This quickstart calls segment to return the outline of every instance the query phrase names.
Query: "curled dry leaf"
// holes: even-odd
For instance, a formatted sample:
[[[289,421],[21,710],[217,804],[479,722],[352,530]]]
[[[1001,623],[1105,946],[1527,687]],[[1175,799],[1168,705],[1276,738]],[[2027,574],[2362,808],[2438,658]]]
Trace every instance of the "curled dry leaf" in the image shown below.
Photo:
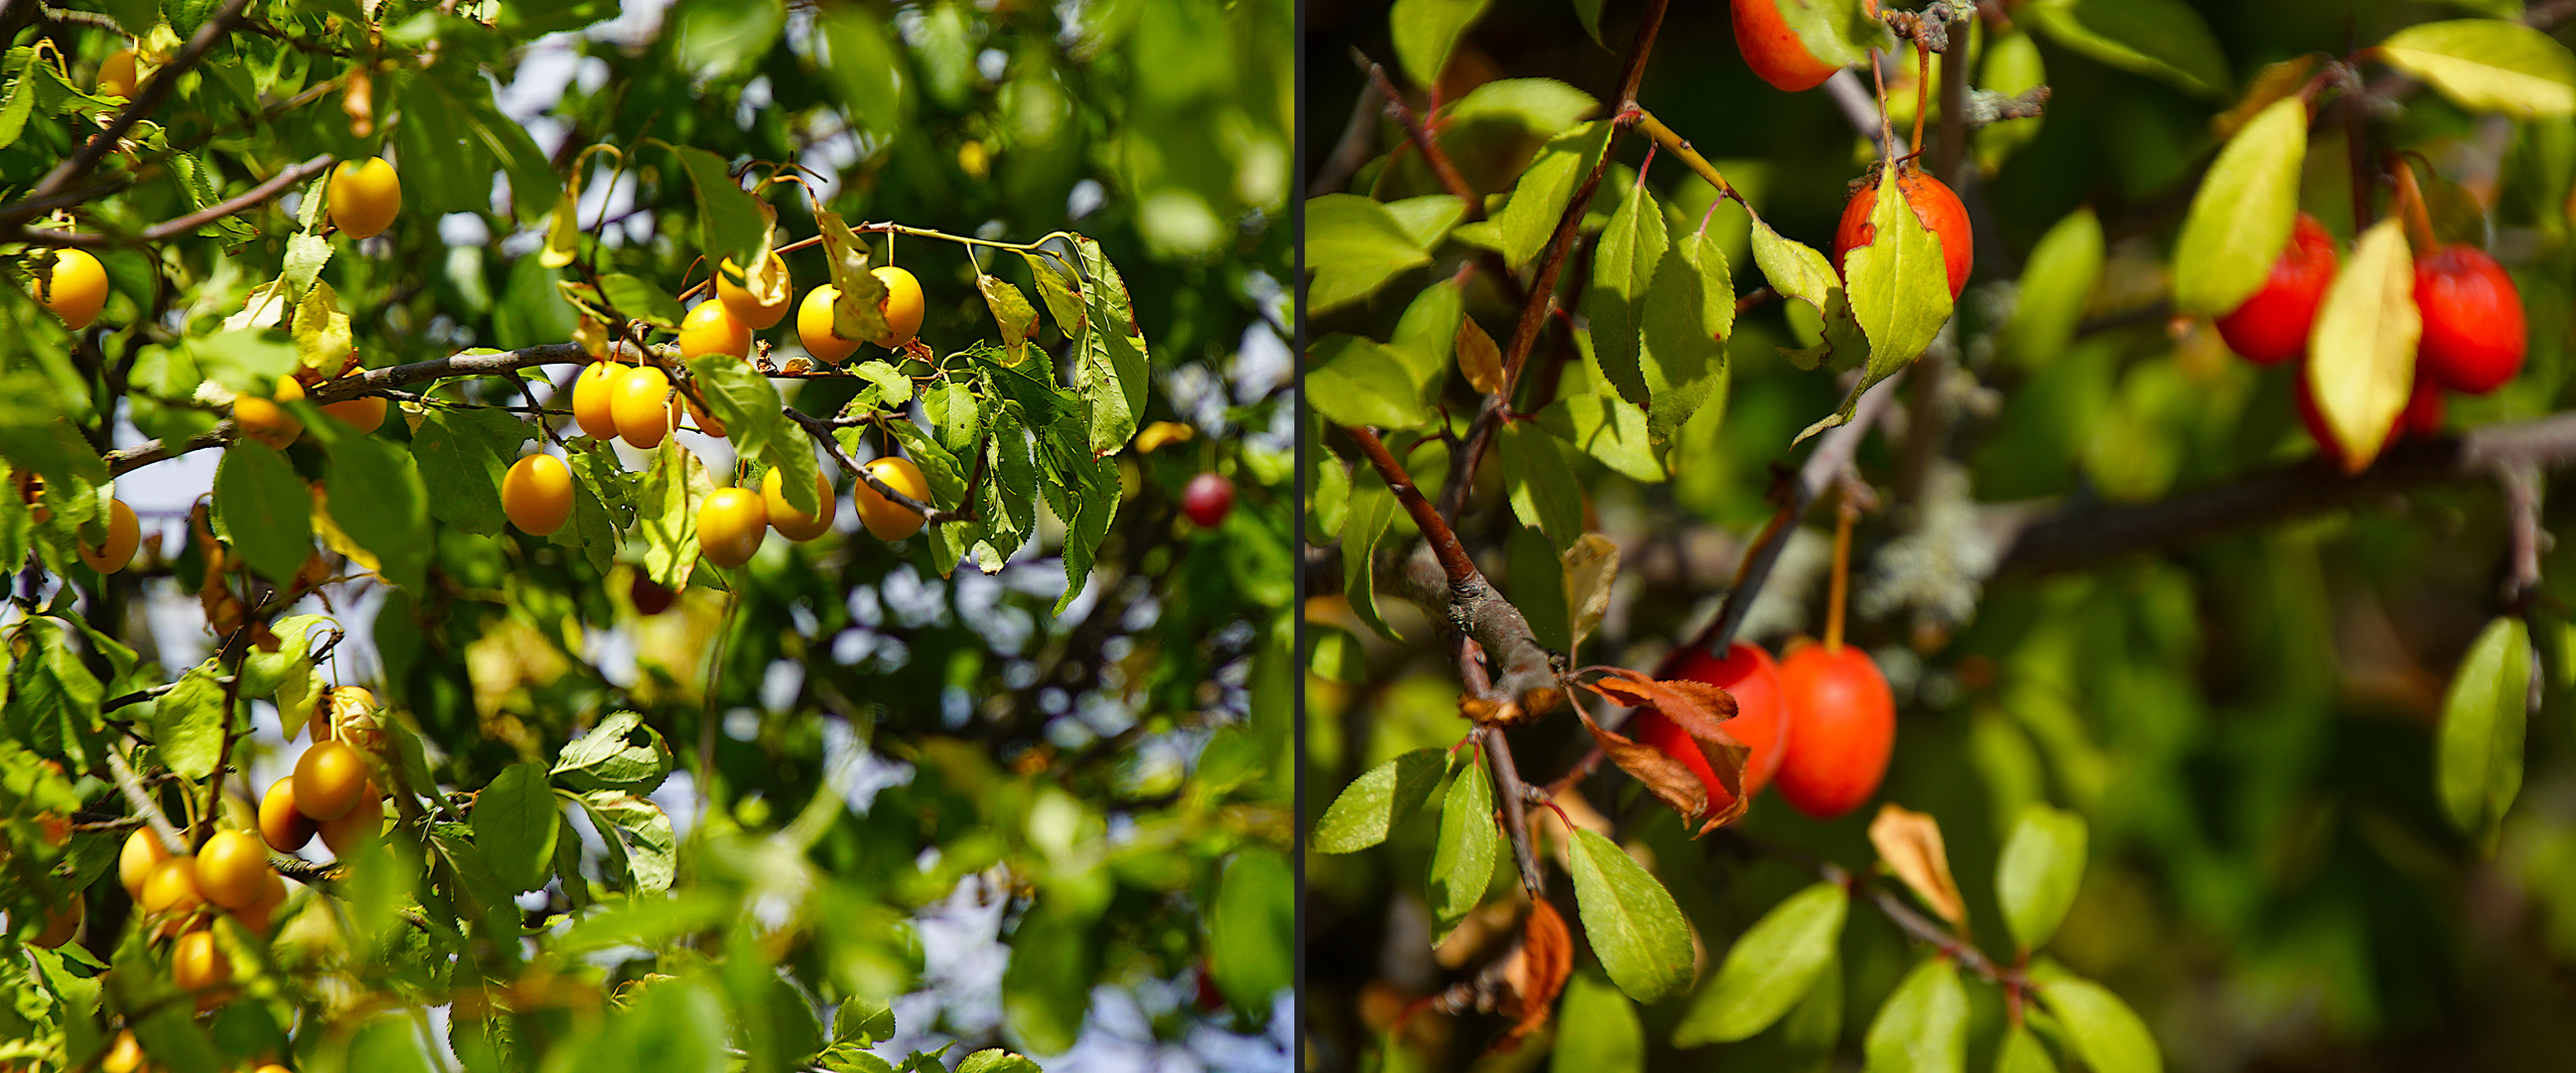
[[[1728,806],[1706,816],[1696,834],[1703,835],[1740,817],[1749,803],[1741,782],[1750,749],[1721,726],[1737,714],[1737,702],[1723,688],[1692,680],[1659,680],[1632,670],[1612,669],[1607,676],[1584,686],[1616,704],[1655,711],[1690,735],[1731,799]],[[1588,716],[1584,720],[1605,754],[1688,820],[1698,818],[1707,807],[1707,792],[1693,771],[1654,748],[1594,726]]]
[[[1528,691],[1519,702],[1507,699],[1493,700],[1463,694],[1458,702],[1461,716],[1482,727],[1509,728],[1529,724],[1556,708],[1562,700],[1562,692],[1553,688],[1541,688]]]
[[[1505,962],[1505,977],[1515,997],[1508,1010],[1516,1022],[1489,1048],[1488,1054],[1514,1050],[1524,1039],[1545,1025],[1570,975],[1572,960],[1570,932],[1551,903],[1543,899],[1533,902],[1520,948]]]
[[[1965,907],[1947,861],[1944,841],[1936,820],[1929,814],[1910,811],[1892,803],[1884,803],[1868,829],[1872,844],[1888,867],[1935,913],[1964,933],[1966,926]]]

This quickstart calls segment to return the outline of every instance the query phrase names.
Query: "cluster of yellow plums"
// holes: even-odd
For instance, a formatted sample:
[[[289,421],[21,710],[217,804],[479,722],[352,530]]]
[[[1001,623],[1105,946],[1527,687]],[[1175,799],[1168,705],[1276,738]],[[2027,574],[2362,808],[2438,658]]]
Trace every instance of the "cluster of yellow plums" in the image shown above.
[[[385,231],[401,211],[400,181],[391,165],[381,158],[339,163],[329,180],[328,214],[337,228],[355,239],[366,239]],[[37,300],[75,332],[87,329],[102,311],[109,293],[109,280],[99,259],[82,249],[64,248],[53,252],[50,272],[38,275]],[[101,73],[102,92],[108,91],[116,70],[113,56]],[[133,64],[131,53],[120,53],[124,58],[125,95],[130,95]]]
[[[775,300],[765,303],[747,287],[743,272],[730,258],[722,261],[713,281],[716,299],[692,307],[682,319],[678,342],[684,360],[715,354],[747,359],[751,350],[752,332],[773,328],[785,315],[794,289],[782,257],[770,253],[770,272],[784,281]],[[899,352],[914,340],[924,316],[926,302],[919,281],[906,269],[889,265],[872,268],[870,273],[886,287],[887,294],[880,307],[888,328],[886,334],[865,341],[842,338],[833,328],[833,306],[840,292],[830,283],[810,289],[797,309],[796,324],[799,340],[816,361],[838,365],[867,341]]]

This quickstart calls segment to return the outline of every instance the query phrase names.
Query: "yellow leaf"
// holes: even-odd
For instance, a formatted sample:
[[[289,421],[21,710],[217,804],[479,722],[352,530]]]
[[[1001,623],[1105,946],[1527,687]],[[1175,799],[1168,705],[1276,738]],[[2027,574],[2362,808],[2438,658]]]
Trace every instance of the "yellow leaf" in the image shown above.
[[[1934,912],[1956,928],[1965,929],[1965,907],[1947,862],[1945,844],[1936,820],[1929,814],[1914,812],[1886,802],[1871,823],[1868,836],[1884,863]]]
[[[2421,319],[2412,297],[2414,264],[2399,221],[2393,216],[2365,231],[2320,305],[2305,371],[2312,398],[2340,446],[2348,472],[2358,472],[2375,460],[2411,395]]]
[[[1562,554],[1563,584],[1571,621],[1571,637],[1576,648],[1599,625],[1605,615],[1611,587],[1619,568],[1619,551],[1616,543],[1598,533],[1586,533]]]

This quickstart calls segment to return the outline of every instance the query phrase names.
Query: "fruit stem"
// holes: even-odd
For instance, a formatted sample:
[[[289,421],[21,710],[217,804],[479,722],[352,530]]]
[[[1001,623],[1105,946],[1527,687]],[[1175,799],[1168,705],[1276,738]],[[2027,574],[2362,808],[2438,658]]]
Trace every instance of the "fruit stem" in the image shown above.
[[[1922,151],[1922,139],[1929,100],[1928,95],[1931,82],[1929,68],[1931,53],[1918,36],[1912,45],[1917,57],[1917,110],[1914,118],[1910,141],[1909,157],[1919,157]]]
[[[1840,497],[1837,512],[1837,525],[1830,583],[1824,644],[1828,653],[1838,653],[1842,646],[1845,623],[1845,609],[1848,586],[1848,566],[1852,531],[1858,508],[1849,488],[1844,488]]]
[[[1872,73],[1878,107],[1880,132],[1879,149],[1882,156],[1893,156],[1893,144],[1892,129],[1888,118],[1887,95],[1883,71],[1879,62],[1879,51],[1874,47],[1867,51],[1868,62]]]

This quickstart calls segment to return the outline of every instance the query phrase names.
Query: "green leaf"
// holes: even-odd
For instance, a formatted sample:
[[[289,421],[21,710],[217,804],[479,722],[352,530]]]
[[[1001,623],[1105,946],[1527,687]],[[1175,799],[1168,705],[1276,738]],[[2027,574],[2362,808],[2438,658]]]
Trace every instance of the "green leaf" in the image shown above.
[[[1870,1024],[1864,1046],[1866,1073],[1958,1073],[1963,1070],[1968,1003],[1953,962],[1937,954],[1921,961],[1898,985]]]
[[[1454,233],[1459,239],[1500,251],[1511,268],[1519,271],[1546,245],[1578,185],[1606,151],[1613,126],[1609,121],[1595,121],[1557,135],[1545,145],[1521,175],[1504,207],[1489,220],[1458,227]]]
[[[1019,353],[1015,345],[1033,337],[1037,327],[1037,311],[1016,285],[991,274],[979,274],[976,283],[979,292],[984,298],[988,308],[994,315],[1001,339],[1013,354]]]
[[[1647,408],[1648,431],[1656,441],[1671,440],[1694,413],[1719,392],[1727,372],[1725,339],[1732,331],[1735,299],[1724,253],[1708,231],[1677,237],[1662,257],[1647,293],[1643,328],[1644,354],[1640,370],[1648,398],[1639,403]]]
[[[700,248],[711,261],[729,259],[739,265],[752,265],[770,229],[770,216],[759,201],[741,187],[731,173],[725,160],[706,150],[688,145],[674,148],[692,182],[697,202]]]
[[[529,424],[506,412],[480,408],[428,407],[414,431],[411,447],[431,515],[443,524],[472,535],[495,536],[502,532],[507,521],[499,495],[500,482],[529,436]]]
[[[2216,315],[2229,313],[2260,289],[2290,239],[2298,205],[2299,185],[2307,138],[2307,114],[2304,100],[2293,94],[2263,109],[2221,149],[2196,194],[2174,251],[2175,304],[2180,311]]]
[[[1031,271],[1033,283],[1049,315],[1066,338],[1073,338],[1086,322],[1079,281],[1054,259],[1037,253],[1022,252],[1021,256]],[[1313,257],[1310,244],[1308,256]]]
[[[1632,1000],[1648,1004],[1678,993],[1690,986],[1693,970],[1693,952],[1687,924],[1668,891],[1618,845],[1592,830],[1577,828],[1567,849],[1581,917],[1592,950],[1613,982]]]
[[[214,480],[214,524],[219,535],[230,541],[254,570],[279,584],[289,583],[312,551],[311,496],[284,456],[261,444],[243,440],[225,450]]]
[[[579,792],[605,789],[647,794],[658,788],[673,768],[674,760],[661,735],[634,711],[618,711],[606,718],[588,732],[563,748],[549,774],[568,789]]]
[[[1440,784],[1445,767],[1445,753],[1437,748],[1409,751],[1374,767],[1346,786],[1318,822],[1308,846],[1320,853],[1351,853],[1383,843],[1394,827],[1418,811]]]
[[[1598,110],[1600,104],[1592,95],[1554,78],[1506,78],[1485,82],[1475,87],[1448,109],[1442,124],[1444,131],[1462,124],[1484,121],[1507,121],[1534,137],[1553,137]]]
[[[2348,472],[2359,472],[2378,456],[2411,396],[2422,320],[2413,298],[2414,268],[2401,222],[2393,216],[2363,232],[2321,301],[2312,332],[2308,359],[2300,369],[2318,412],[2340,445],[2342,460]]]
[[[1003,1024],[1011,1039],[1036,1052],[1058,1054],[1068,1051],[1080,1035],[1089,1005],[1089,992],[1094,979],[1098,948],[1085,921],[1071,916],[1066,909],[1041,898],[1008,938],[1009,962],[1002,979]]]
[[[1869,218],[1873,231],[1871,242],[1847,250],[1844,265],[1851,309],[1871,345],[1868,382],[1874,382],[1909,364],[1931,343],[1951,314],[1952,301],[1940,238],[1928,229],[1899,188],[1897,168],[1883,168]]]
[[[2159,1047],[2144,1022],[2113,993],[2099,985],[2045,964],[2033,967],[2040,997],[2057,1020],[2071,1048],[2092,1073],[2159,1073],[2163,1069]]]
[[[779,0],[683,0],[672,7],[665,17],[675,59],[683,69],[701,79],[729,79],[756,69],[759,62],[777,42],[786,23],[785,5]]]
[[[2205,99],[2222,100],[2232,92],[2232,80],[2225,53],[2201,16],[2183,0],[2037,0],[2023,8],[2041,30],[2066,47],[2110,65],[2153,77]]]
[[[1433,194],[1401,199],[1384,203],[1384,208],[1413,245],[1425,251],[1435,249],[1464,215],[1467,205],[1455,195]]]
[[[663,328],[676,330],[686,315],[679,301],[662,288],[631,275],[612,273],[599,277],[601,295],[617,313]]]
[[[910,121],[914,97],[911,87],[916,77],[909,67],[908,50],[897,48],[878,11],[855,5],[831,7],[815,20],[830,61],[821,65],[828,83],[844,104],[850,121],[889,143],[896,140]]]
[[[1587,393],[1562,397],[1539,414],[1538,425],[1622,475],[1647,484],[1666,481],[1664,466],[1655,455],[1646,412],[1628,401],[1609,393]]]
[[[1997,894],[2008,926],[2023,952],[2042,947],[2052,937],[2075,898],[2085,871],[2088,835],[2086,823],[2080,815],[2035,803],[2023,811],[2001,853],[1997,868]]]
[[[1646,1048],[1643,1024],[1632,1002],[1590,972],[1575,973],[1569,981],[1558,1014],[1558,1029],[1549,1065],[1550,1073],[1641,1073],[1645,1068]]]
[[[2008,1027],[1998,1052],[1995,1073],[2057,1073],[2056,1067],[2044,1046],[2033,1032],[2021,1025],[2016,1024]]]
[[[542,766],[530,762],[508,766],[475,796],[471,817],[474,841],[497,879],[513,893],[539,889],[549,881],[559,823],[559,806]]]
[[[1360,195],[1339,193],[1310,198],[1305,204],[1305,258],[1312,275],[1307,297],[1308,315],[1320,315],[1369,296],[1401,272],[1427,264],[1431,258],[1424,244],[1416,241],[1384,203]]]
[[[1641,366],[1649,301],[1648,288],[1654,283],[1670,242],[1664,215],[1651,190],[1640,183],[1613,213],[1595,248],[1592,278],[1581,303],[1592,336],[1594,356],[1603,375],[1625,399],[1642,407],[1654,401]]]
[[[681,446],[676,438],[665,438],[637,493],[637,527],[645,542],[644,565],[648,575],[658,583],[675,590],[685,586],[700,557],[695,518],[697,509],[714,489],[713,482],[694,453]]]
[[[328,513],[344,534],[376,557],[383,577],[397,585],[417,591],[425,582],[426,565],[433,549],[428,494],[412,454],[400,444],[382,437],[346,435],[338,437],[331,445],[332,468],[326,483]]]
[[[160,756],[178,774],[201,781],[212,774],[220,762],[224,735],[229,731],[224,692],[211,663],[189,669],[168,693],[157,699],[149,721]]]
[[[2375,50],[2389,65],[2425,81],[2465,109],[2531,118],[2576,114],[2576,53],[2538,29],[2518,21],[2502,19],[2469,19],[2419,24],[2387,37]]]
[[[897,1028],[896,1016],[885,1000],[854,996],[843,1001],[835,1013],[832,1025],[832,1040],[837,1043],[873,1043],[893,1039]]]
[[[863,383],[858,392],[842,411],[845,416],[855,416],[883,410],[901,410],[914,399],[915,385],[911,379],[891,364],[882,360],[871,360],[848,368]]]
[[[1463,763],[1444,799],[1428,881],[1428,906],[1435,917],[1434,945],[1440,944],[1481,901],[1492,880],[1500,846],[1499,828],[1494,818],[1495,798],[1491,783],[1481,763]]]
[[[954,1073],[1041,1073],[1040,1067],[1028,1057],[994,1048],[988,1048],[970,1054],[958,1064]]]
[[[2525,621],[2511,615],[2495,618],[2480,634],[2457,669],[2444,698],[2435,761],[2437,791],[2444,811],[2456,827],[2491,844],[2522,783],[2532,650]]]
[[[1386,347],[1404,364],[1418,390],[1418,396],[1424,406],[1434,404],[1455,358],[1456,341],[1464,318],[1461,281],[1455,277],[1439,280],[1424,288],[1406,309]]]
[[[1800,369],[1815,370],[1829,358],[1867,356],[1868,345],[1851,313],[1842,278],[1823,254],[1810,247],[1781,236],[1765,221],[1756,216],[1751,218],[1750,246],[1757,265],[1772,288],[1786,299],[1801,300],[1811,307],[1826,325],[1826,338],[1819,346],[1802,350],[1781,347],[1781,353]]]
[[[1265,846],[1249,846],[1236,854],[1223,867],[1207,925],[1208,971],[1218,990],[1236,1010],[1258,1017],[1268,1014],[1276,998],[1294,984],[1293,951],[1283,939],[1296,933],[1296,879],[1285,854]]]
[[[1076,339],[1074,383],[1082,398],[1092,454],[1100,456],[1118,453],[1134,435],[1144,408],[1149,375],[1146,344],[1136,324],[1125,282],[1094,240],[1077,236],[1074,242],[1086,280],[1084,292],[1087,322]]]
[[[1512,526],[1505,547],[1507,576],[1503,592],[1523,613],[1534,637],[1545,650],[1571,653],[1576,645],[1566,589],[1565,556],[1538,530],[1524,526]]]
[[[1674,1033],[1674,1046],[1689,1047],[1747,1039],[1780,1019],[1809,994],[1834,954],[1848,911],[1849,895],[1839,883],[1819,882],[1783,900],[1746,931],[1728,951],[1715,980],[1696,994]]]
[[[602,789],[577,796],[601,837],[626,864],[637,892],[658,894],[669,891],[676,869],[676,841],[670,819],[657,805],[643,797]]]
[[[1344,571],[1344,592],[1356,615],[1373,630],[1393,640],[1401,637],[1385,622],[1377,607],[1374,577],[1375,553],[1379,540],[1389,530],[1399,505],[1392,491],[1373,468],[1365,468],[1350,486],[1348,505],[1339,533]]]
[[[1505,422],[1498,437],[1499,457],[1511,508],[1520,521],[1545,533],[1560,554],[1583,534],[1585,514],[1581,488],[1560,441],[1533,423]]]
[[[1351,335],[1333,334],[1316,341],[1309,348],[1309,364],[1303,387],[1307,405],[1339,425],[1400,429],[1414,427],[1428,422],[1432,416],[1421,398],[1422,392],[1404,358],[1386,345]]]
[[[1460,37],[1482,16],[1492,0],[1394,0],[1389,13],[1394,49],[1406,74],[1416,86],[1436,86]]]
[[[2089,297],[2103,270],[2106,240],[2098,217],[2089,206],[2068,214],[2046,232],[2035,247],[2020,278],[2018,302],[2004,334],[2008,356],[2026,370],[2038,370],[2069,348]]]

